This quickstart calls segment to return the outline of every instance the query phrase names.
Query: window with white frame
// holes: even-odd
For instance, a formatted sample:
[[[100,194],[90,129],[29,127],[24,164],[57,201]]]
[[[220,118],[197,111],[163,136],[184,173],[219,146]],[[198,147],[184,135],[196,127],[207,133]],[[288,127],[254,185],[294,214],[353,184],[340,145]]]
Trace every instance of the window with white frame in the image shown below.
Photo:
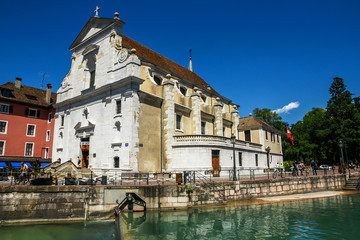
[[[255,154],[255,165],[258,166],[258,154]]]
[[[0,113],[5,113],[7,114],[12,112],[12,106],[7,104],[0,104]]]
[[[47,130],[46,135],[46,141],[50,141],[50,130]]]
[[[182,128],[182,115],[176,114],[176,130],[181,130]]]
[[[6,134],[7,132],[7,126],[8,124],[7,123],[9,122],[5,121],[0,121],[0,133],[2,134]]]
[[[242,164],[242,152],[240,152],[238,153],[239,157],[239,165],[241,168]]]
[[[48,123],[51,123],[52,113],[49,113],[48,116]]]
[[[25,146],[25,152],[24,156],[28,157],[32,157],[33,156],[34,144],[35,143],[26,143]]]
[[[5,146],[6,142],[4,141],[0,141],[0,156],[4,156],[5,152]]]
[[[30,108],[26,108],[25,110],[25,114],[26,116],[35,118],[40,117],[40,110]]]
[[[44,157],[46,159],[50,158],[49,157],[49,148],[47,148],[49,147],[45,148]]]
[[[268,140],[268,131],[266,129],[265,134],[265,139]]]
[[[36,130],[36,125],[30,124],[29,125],[28,123],[27,128],[26,136],[33,136],[34,138]]]

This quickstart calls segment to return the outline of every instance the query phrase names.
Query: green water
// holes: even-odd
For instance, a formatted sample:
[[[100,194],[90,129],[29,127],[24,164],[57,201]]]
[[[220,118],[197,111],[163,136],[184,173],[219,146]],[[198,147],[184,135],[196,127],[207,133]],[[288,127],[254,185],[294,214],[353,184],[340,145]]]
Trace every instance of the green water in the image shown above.
[[[266,204],[255,204],[244,206],[234,206],[205,209],[195,209],[184,211],[150,212],[143,214],[127,214],[123,218],[126,239],[146,240],[159,239],[280,239],[360,239],[360,195],[346,195],[336,197],[297,201]],[[28,239],[45,240],[60,239],[75,240],[84,239],[90,240],[101,239],[115,239],[115,221],[99,221],[95,222],[60,224],[7,226],[0,227],[0,240],[15,240]]]

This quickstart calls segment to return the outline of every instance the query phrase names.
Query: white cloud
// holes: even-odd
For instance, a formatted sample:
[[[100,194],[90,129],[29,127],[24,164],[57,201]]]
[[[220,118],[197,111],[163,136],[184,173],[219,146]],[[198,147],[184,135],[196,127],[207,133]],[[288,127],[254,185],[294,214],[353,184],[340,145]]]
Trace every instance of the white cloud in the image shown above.
[[[300,104],[297,100],[296,102],[292,102],[287,105],[283,107],[272,111],[273,112],[278,113],[276,114],[287,113],[291,110],[299,107],[300,105]]]

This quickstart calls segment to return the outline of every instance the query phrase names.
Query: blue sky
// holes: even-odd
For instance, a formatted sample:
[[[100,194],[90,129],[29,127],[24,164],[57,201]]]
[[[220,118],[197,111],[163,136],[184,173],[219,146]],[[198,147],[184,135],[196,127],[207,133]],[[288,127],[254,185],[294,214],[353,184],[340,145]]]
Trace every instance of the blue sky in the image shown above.
[[[333,77],[342,77],[348,89],[356,96],[360,96],[360,1],[341,0],[337,1],[278,0],[216,1],[209,0],[155,1],[144,0],[132,1],[91,1],[33,1],[3,0],[0,17],[1,29],[0,42],[2,46],[0,64],[1,84],[22,76],[24,85],[40,87],[42,76],[46,72],[44,86],[51,82],[54,92],[58,89],[62,80],[69,70],[71,53],[68,48],[90,17],[94,16],[94,9],[98,4],[101,9],[99,13],[100,17],[112,18],[115,11],[120,13],[120,19],[126,23],[123,30],[124,34],[187,68],[189,57],[189,49],[192,49],[194,71],[225,97],[240,105],[239,112],[240,116],[247,116],[255,107],[275,110],[287,107],[285,112],[278,114],[291,124],[301,120],[304,115],[314,107],[325,107],[330,96],[328,91]]]

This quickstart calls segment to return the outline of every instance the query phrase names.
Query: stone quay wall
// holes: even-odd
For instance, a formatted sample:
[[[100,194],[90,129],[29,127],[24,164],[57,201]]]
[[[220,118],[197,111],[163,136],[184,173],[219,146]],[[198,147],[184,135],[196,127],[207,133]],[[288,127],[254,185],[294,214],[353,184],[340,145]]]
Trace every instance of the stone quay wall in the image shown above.
[[[230,182],[221,182],[215,184],[183,185],[126,186],[5,186],[0,186],[0,224],[20,222],[71,221],[102,219],[108,218],[113,215],[113,208],[117,205],[116,201],[121,202],[125,197],[126,192],[134,192],[144,200],[146,201],[147,210],[157,210],[174,209],[213,205],[224,204],[229,200],[240,200],[271,196],[331,190],[340,190],[345,184],[346,176],[342,175],[332,175],[330,176],[307,177],[301,178],[260,180],[252,181]]]

